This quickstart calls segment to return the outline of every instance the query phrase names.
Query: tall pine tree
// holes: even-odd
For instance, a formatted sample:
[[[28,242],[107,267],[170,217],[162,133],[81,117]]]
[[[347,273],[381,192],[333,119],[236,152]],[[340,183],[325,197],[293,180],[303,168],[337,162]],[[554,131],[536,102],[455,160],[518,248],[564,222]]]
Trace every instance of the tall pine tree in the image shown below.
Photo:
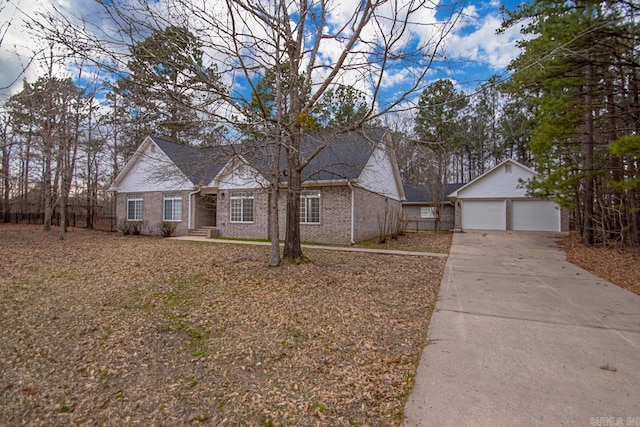
[[[526,36],[519,44],[522,54],[509,65],[513,75],[506,87],[511,94],[525,98],[528,108],[535,113],[535,126],[530,145],[534,163],[542,174],[540,179],[533,183],[531,190],[540,195],[555,194],[561,203],[574,207],[575,217],[583,242],[590,244],[620,240],[634,241],[628,230],[635,214],[627,196],[614,190],[610,183],[620,176],[621,163],[607,148],[609,143],[625,133],[635,132],[637,128],[637,90],[630,83],[637,80],[639,68],[635,53],[638,47],[638,29],[632,4],[611,1],[599,2],[592,0],[562,2],[541,0],[519,6],[515,11],[508,13],[502,28],[523,23],[522,33]],[[635,99],[635,106],[626,113],[621,106],[628,103],[629,96]]]

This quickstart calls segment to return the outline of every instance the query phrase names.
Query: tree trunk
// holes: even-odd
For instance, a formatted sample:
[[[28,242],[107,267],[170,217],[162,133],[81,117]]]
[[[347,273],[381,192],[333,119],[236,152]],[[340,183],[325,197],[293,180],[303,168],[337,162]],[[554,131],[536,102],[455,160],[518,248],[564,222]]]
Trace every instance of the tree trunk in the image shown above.
[[[10,166],[9,157],[10,153],[8,133],[7,130],[8,124],[4,121],[2,131],[2,162],[1,166],[2,174],[2,186],[3,190],[2,199],[2,210],[4,214],[2,221],[6,223],[10,222],[10,212],[9,214],[10,206]]]
[[[582,233],[582,243],[589,245],[594,244],[593,216],[594,202],[594,174],[593,176],[594,140],[593,130],[594,128],[592,106],[592,65],[588,64],[586,67],[584,94],[585,109],[584,114],[584,126],[582,147],[584,176],[583,226]]]
[[[86,204],[87,211],[86,222],[86,228],[91,230],[93,227],[93,168],[91,155],[89,147],[87,147],[87,167],[86,190],[86,197],[87,195]],[[90,142],[90,136],[89,138],[89,144]]]
[[[279,208],[278,204],[279,192],[278,184],[274,183],[270,189],[269,198],[269,229],[270,247],[269,266],[274,267],[279,266],[281,259],[280,255],[279,232]]]
[[[59,182],[60,180],[60,191],[58,199],[59,201],[59,218],[60,222],[59,233],[59,239],[64,241],[67,229],[67,224],[66,211],[68,199],[67,179],[68,167],[66,163],[66,155],[64,152],[67,148],[61,144],[58,148],[61,153],[58,160],[58,164],[57,168],[60,173]],[[62,144],[66,145],[66,136],[60,139],[65,142]]]
[[[632,246],[636,247],[640,246],[640,213],[637,209],[630,212],[630,222],[631,244]],[[640,202],[637,189],[633,188],[628,191],[629,193],[628,197],[630,206],[637,206]]]
[[[59,210],[60,208],[59,216],[60,220],[59,235],[59,240],[64,240],[66,235],[67,227],[67,208],[66,210],[67,204],[67,199],[65,195],[63,190],[60,197],[60,205]]]
[[[611,73],[605,74],[605,81],[607,105],[608,139],[608,143],[617,139],[618,135],[616,116],[616,104]],[[613,199],[612,203],[613,207],[617,212],[612,219],[613,227],[612,231],[620,233],[620,237],[624,239],[624,230],[627,225],[626,217],[624,214],[618,215],[620,211],[624,210],[625,200],[624,193],[620,189],[613,187]],[[615,182],[621,182],[623,179],[623,168],[621,156],[612,155],[610,159],[611,179]],[[621,243],[625,243],[623,240]]]
[[[87,185],[86,189],[87,197],[86,203],[87,207],[86,226],[87,229],[92,230],[93,226],[95,201],[95,188],[97,185],[97,164],[96,167],[96,180],[93,179],[94,171],[93,164],[98,150],[95,146],[92,140],[92,121],[93,99],[89,99],[88,124],[88,129],[87,140],[85,145],[85,149],[87,153]]]
[[[281,261],[280,253],[279,230],[279,204],[280,168],[280,156],[282,144],[279,135],[276,139],[276,145],[273,157],[273,180],[269,195],[269,227],[268,231],[271,244],[270,247],[269,266],[275,267],[279,265]]]
[[[119,152],[118,148],[119,130],[120,123],[117,123],[118,119],[118,103],[117,105],[118,96],[116,92],[114,92],[114,101],[113,108],[115,121],[113,133],[113,146],[112,169],[112,174],[111,181],[113,182],[119,173],[118,158]]]
[[[300,151],[300,133],[295,133],[290,137],[291,141],[287,149],[287,153],[288,163],[287,167],[288,177],[287,198],[286,213],[286,228],[284,250],[283,257],[290,260],[302,258],[301,240],[300,231],[300,206],[301,174],[299,169],[300,161],[299,153]]]
[[[43,180],[42,184],[44,188],[44,217],[43,230],[48,232],[51,228],[52,220],[52,184],[51,161],[50,149],[47,148],[44,161],[45,161],[44,169]]]
[[[21,154],[21,166],[22,170],[20,174],[21,179],[20,180],[19,190],[20,196],[20,209],[22,213],[31,213],[27,211],[29,206],[28,201],[29,188],[30,170],[30,165],[32,141],[32,132],[30,127],[27,135],[26,146]]]

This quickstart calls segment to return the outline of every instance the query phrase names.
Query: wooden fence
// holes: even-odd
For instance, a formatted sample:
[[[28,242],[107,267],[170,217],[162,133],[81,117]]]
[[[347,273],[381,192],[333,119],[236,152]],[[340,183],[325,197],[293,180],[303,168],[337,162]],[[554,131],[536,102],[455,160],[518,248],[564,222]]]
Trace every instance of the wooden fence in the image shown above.
[[[434,219],[407,219],[407,231],[434,231],[436,228],[436,224]],[[439,229],[442,231],[448,231],[453,229],[454,225],[453,221],[449,220],[441,220]]]

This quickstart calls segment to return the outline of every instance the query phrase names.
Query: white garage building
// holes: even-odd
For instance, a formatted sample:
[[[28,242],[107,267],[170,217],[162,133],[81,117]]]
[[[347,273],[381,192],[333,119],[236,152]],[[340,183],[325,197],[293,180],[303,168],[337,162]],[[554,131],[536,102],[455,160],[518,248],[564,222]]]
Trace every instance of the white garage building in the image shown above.
[[[506,160],[484,174],[455,191],[448,196],[454,203],[456,208],[455,223],[455,229],[462,230],[501,230],[546,231],[559,232],[568,230],[568,223],[565,219],[561,208],[551,199],[537,199],[529,196],[524,184],[536,175],[535,171],[513,160]]]

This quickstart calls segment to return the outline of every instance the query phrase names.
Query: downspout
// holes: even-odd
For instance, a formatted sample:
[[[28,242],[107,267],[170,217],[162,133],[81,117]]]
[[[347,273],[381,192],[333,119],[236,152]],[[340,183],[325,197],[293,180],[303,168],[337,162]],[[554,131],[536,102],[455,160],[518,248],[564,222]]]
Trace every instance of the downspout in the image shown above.
[[[348,186],[351,190],[351,201],[350,224],[350,242],[352,245],[355,244],[354,236],[355,232],[355,190],[350,180],[348,182]]]
[[[118,225],[113,223],[118,221],[117,220],[117,191],[112,191],[111,193],[112,197],[111,204],[112,204],[111,208],[110,223],[110,232],[114,232],[114,226]]]
[[[193,196],[199,192],[200,192],[201,188],[199,187],[194,191],[189,193],[188,196],[188,229],[192,229],[192,222],[193,224],[192,217],[192,196]]]

